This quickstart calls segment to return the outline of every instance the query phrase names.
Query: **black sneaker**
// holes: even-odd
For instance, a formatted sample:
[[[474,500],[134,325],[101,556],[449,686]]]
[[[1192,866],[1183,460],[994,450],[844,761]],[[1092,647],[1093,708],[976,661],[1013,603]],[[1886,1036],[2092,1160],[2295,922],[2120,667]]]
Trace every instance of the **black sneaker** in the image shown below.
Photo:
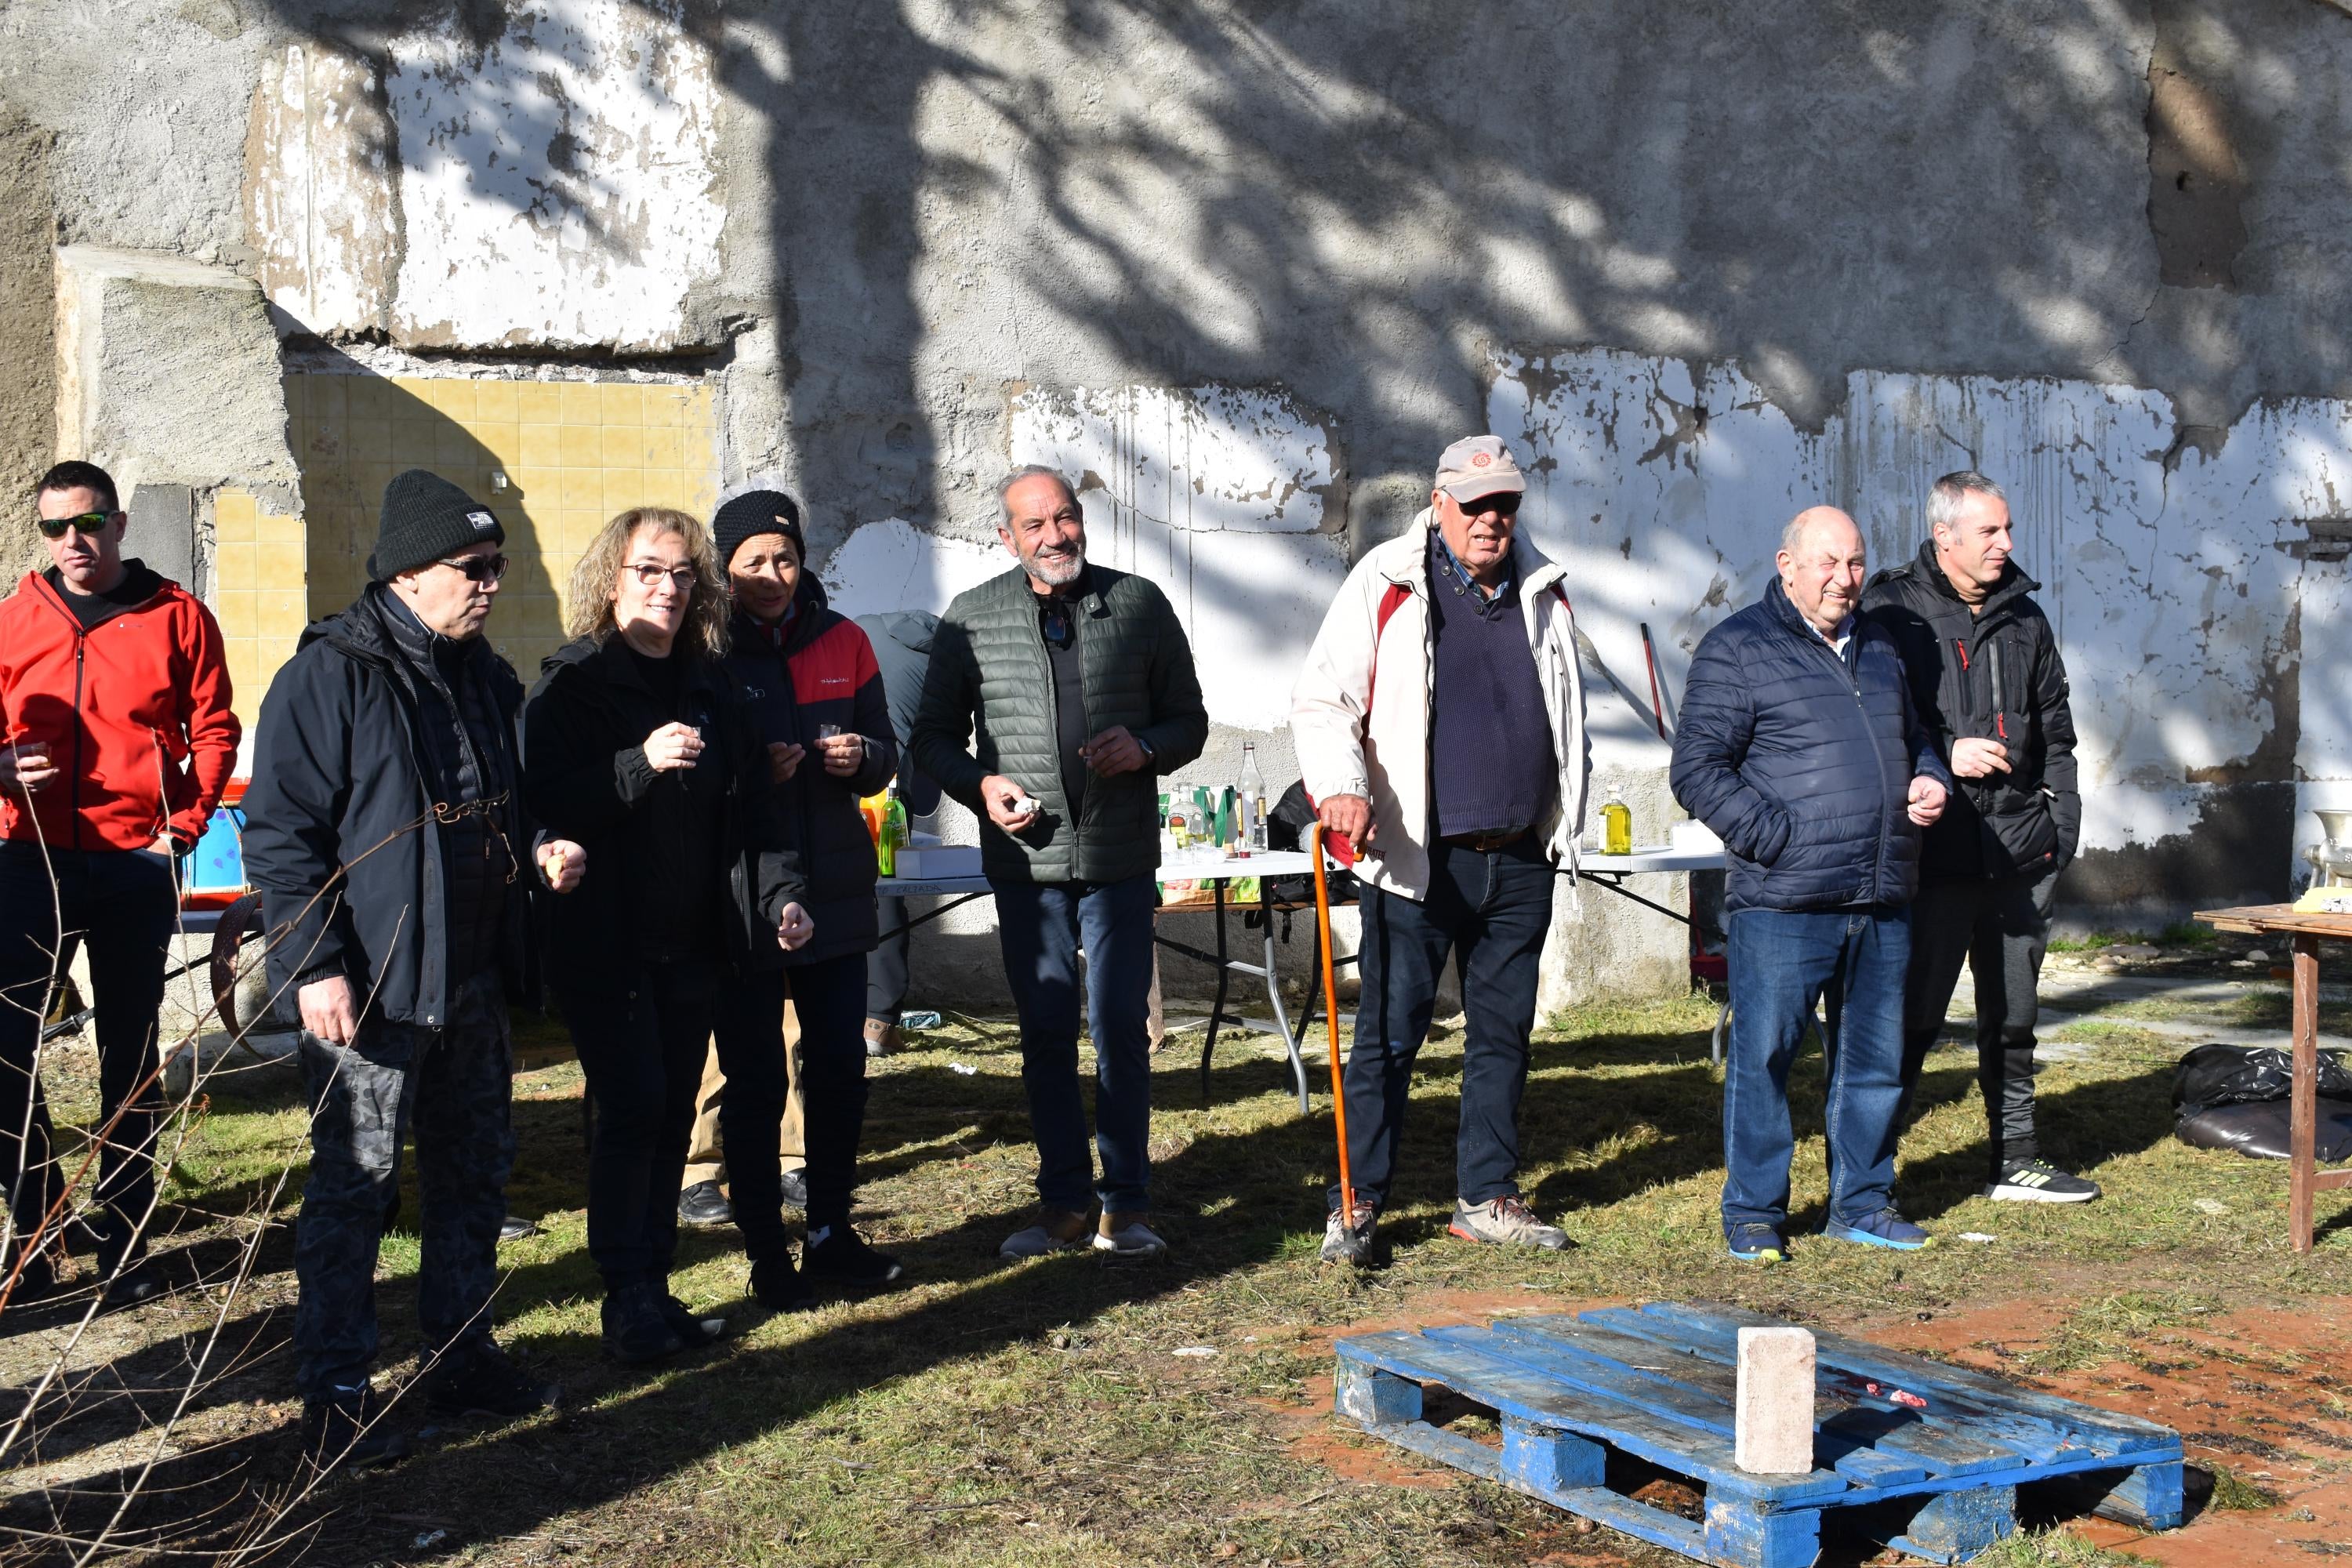
[[[1992,1200],[2059,1204],[2083,1203],[2100,1197],[2102,1190],[2095,1184],[2066,1172],[2043,1159],[2005,1161],[1984,1192]]]
[[[425,1398],[431,1410],[443,1415],[505,1419],[520,1418],[556,1405],[561,1394],[560,1385],[530,1376],[488,1337],[477,1337],[451,1346],[423,1378]]]
[[[808,1200],[804,1171],[799,1168],[781,1172],[780,1187],[783,1207],[805,1211]]]
[[[779,1312],[804,1310],[815,1304],[815,1294],[805,1278],[796,1268],[789,1253],[753,1261],[751,1270],[750,1284],[753,1298],[763,1307]]]
[[[106,1283],[103,1293],[103,1309],[110,1311],[131,1308],[152,1300],[163,1293],[163,1285],[152,1268],[143,1260],[135,1260],[115,1271]]]
[[[643,1282],[620,1288],[608,1294],[602,1308],[603,1342],[607,1354],[625,1364],[642,1364],[677,1354],[685,1343],[667,1321],[662,1309],[663,1298],[651,1285]]]
[[[721,1317],[705,1317],[696,1314],[673,1295],[659,1293],[659,1309],[662,1319],[685,1347],[692,1348],[713,1342],[722,1336],[725,1329],[725,1319]]]
[[[803,1250],[802,1271],[810,1281],[824,1280],[863,1289],[877,1288],[898,1279],[904,1270],[897,1260],[873,1248],[851,1227],[825,1226],[810,1232]]]
[[[409,1453],[408,1438],[387,1425],[387,1409],[370,1385],[365,1384],[337,1391],[331,1399],[306,1402],[302,1433],[302,1459],[321,1473],[342,1468],[355,1469],[398,1461]]]
[[[498,1239],[500,1245],[541,1235],[543,1230],[539,1225],[520,1216],[510,1215],[502,1221]]]
[[[680,1194],[677,1205],[678,1219],[682,1224],[698,1227],[714,1227],[732,1223],[735,1211],[717,1181],[704,1181],[687,1186]]]

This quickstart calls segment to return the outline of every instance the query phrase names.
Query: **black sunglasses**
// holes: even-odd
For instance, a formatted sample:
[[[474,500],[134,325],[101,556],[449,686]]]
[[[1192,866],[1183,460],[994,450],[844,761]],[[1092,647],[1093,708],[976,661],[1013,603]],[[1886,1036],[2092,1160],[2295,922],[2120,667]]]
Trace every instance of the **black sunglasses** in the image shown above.
[[[52,541],[62,539],[69,529],[85,535],[93,535],[101,532],[110,524],[117,514],[110,511],[95,511],[90,513],[55,519],[37,516],[37,524],[43,536]]]
[[[1523,500],[1521,493],[1506,491],[1491,494],[1467,501],[1457,501],[1458,508],[1465,515],[1473,518],[1492,512],[1505,518],[1514,518]]]
[[[470,582],[497,581],[502,577],[510,563],[503,552],[487,556],[477,555],[456,558],[439,558],[437,563],[457,570]]]

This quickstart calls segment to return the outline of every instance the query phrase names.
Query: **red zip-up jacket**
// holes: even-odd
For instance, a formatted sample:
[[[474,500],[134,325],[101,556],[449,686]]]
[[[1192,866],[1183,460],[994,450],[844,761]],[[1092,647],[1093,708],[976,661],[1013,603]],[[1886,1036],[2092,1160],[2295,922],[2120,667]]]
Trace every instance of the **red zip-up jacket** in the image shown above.
[[[0,730],[10,742],[45,742],[60,775],[31,795],[0,794],[0,838],[44,841],[54,849],[144,849],[165,831],[189,846],[200,837],[233,773],[240,737],[219,626],[201,601],[167,579],[150,598],[117,610],[88,631],[42,574],[31,572],[0,607]]]

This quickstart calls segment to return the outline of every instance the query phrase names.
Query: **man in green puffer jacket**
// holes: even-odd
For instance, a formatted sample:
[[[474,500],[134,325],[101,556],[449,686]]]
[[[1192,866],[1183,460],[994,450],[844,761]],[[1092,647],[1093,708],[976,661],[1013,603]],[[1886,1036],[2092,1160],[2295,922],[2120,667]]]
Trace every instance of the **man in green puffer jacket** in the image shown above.
[[[1023,1258],[1087,1245],[1093,1199],[1102,1206],[1090,1245],[1122,1258],[1159,1257],[1166,1245],[1148,1226],[1150,1076],[1147,1017],[1159,850],[1156,778],[1194,760],[1206,743],[1207,720],[1185,632],[1162,592],[1149,580],[1087,563],[1083,516],[1072,486],[1054,469],[1018,468],[999,486],[1000,538],[1020,566],[957,596],[940,623],[910,746],[917,766],[979,816],[984,870],[994,889],[1002,948],[1022,1027],[1024,1079],[1039,1153],[1040,1220],[1004,1242],[1003,1256]],[[1095,1184],[1077,1073],[1080,951],[1086,952],[1086,1005],[1097,1060],[1097,1136],[1103,1177]]]

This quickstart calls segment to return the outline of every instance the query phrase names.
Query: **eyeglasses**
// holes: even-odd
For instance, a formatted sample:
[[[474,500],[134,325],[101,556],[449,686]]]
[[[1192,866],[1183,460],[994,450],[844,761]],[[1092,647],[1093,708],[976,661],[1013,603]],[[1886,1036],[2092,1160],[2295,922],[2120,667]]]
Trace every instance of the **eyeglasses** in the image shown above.
[[[452,558],[439,558],[437,563],[457,571],[471,583],[496,582],[502,578],[509,564],[509,559],[501,552],[487,556],[472,555]]]
[[[1474,518],[1491,512],[1507,519],[1515,517],[1523,498],[1519,493],[1505,491],[1465,501],[1457,500],[1458,509],[1466,516]]]
[[[667,577],[679,590],[691,590],[698,579],[698,568],[692,563],[684,563],[673,568],[656,562],[632,562],[625,569],[635,574],[641,585],[652,587]]]
[[[110,511],[97,511],[77,516],[54,519],[37,516],[37,524],[43,536],[52,541],[62,539],[69,529],[85,535],[93,535],[103,531],[112,521],[116,513]]]

